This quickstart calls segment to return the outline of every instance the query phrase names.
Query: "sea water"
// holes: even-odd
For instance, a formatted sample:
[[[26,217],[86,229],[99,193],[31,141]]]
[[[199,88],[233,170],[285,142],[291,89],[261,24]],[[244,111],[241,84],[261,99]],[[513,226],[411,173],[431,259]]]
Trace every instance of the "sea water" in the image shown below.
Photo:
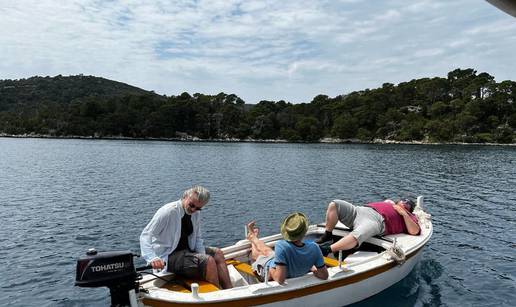
[[[516,297],[516,147],[505,146],[311,144],[233,143],[91,140],[32,139],[0,138],[0,306],[109,306],[109,291],[104,288],[89,289],[74,287],[76,260],[92,247],[100,251],[127,250],[139,253],[139,234],[160,206],[180,198],[182,191],[195,184],[202,184],[212,192],[212,199],[202,212],[204,238],[207,245],[224,246],[244,238],[244,224],[255,219],[263,235],[278,233],[281,220],[289,213],[299,211],[307,214],[311,223],[323,222],[327,202],[337,198],[358,204],[390,198],[424,196],[426,208],[433,218],[434,235],[425,248],[420,264],[401,282],[354,306],[514,306]]]

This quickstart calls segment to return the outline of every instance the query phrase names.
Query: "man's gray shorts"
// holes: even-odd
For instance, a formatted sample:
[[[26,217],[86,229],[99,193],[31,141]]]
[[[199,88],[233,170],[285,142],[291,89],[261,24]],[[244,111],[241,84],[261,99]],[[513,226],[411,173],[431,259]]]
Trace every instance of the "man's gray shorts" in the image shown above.
[[[332,200],[337,206],[338,220],[353,230],[349,233],[358,241],[359,246],[366,240],[374,236],[383,234],[384,230],[384,219],[379,213],[372,208],[369,207],[355,206],[343,200]]]
[[[275,256],[275,252],[271,252],[268,256],[259,255],[256,260],[256,261],[252,263],[252,267],[253,271],[257,274],[260,281],[264,281],[265,279],[265,273],[268,268],[273,260]]]
[[[206,275],[206,268],[209,255],[214,257],[216,249],[212,247],[206,247],[205,250],[206,254],[201,254],[193,252],[188,249],[181,250],[179,251],[175,251],[169,255],[168,260],[168,271],[184,276],[188,278],[197,279],[205,279]]]

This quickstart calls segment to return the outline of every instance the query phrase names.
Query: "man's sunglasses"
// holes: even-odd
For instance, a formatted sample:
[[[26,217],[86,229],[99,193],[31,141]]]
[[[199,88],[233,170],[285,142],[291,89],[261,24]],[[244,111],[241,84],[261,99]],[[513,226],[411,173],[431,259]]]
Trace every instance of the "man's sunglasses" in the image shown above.
[[[203,209],[199,207],[198,207],[191,202],[188,204],[188,205],[190,209],[197,211],[201,211]]]

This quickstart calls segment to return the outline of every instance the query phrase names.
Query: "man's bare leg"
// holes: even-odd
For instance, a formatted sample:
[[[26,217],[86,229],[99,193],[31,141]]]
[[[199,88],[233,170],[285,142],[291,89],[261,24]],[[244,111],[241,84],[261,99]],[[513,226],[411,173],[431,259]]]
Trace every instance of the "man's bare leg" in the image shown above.
[[[219,282],[218,271],[216,263],[214,258],[210,256],[209,256],[207,261],[206,268],[206,274],[205,278],[206,280],[220,289],[221,287]]]
[[[255,227],[255,221],[251,221],[247,226],[248,232],[247,238],[251,243],[252,247],[251,256],[251,261],[255,261],[260,255],[267,256],[272,252],[272,248],[268,246],[261,240],[259,240],[258,235],[258,231]]]
[[[332,237],[332,232],[336,225],[338,221],[338,214],[337,207],[336,203],[332,201],[328,205],[328,206],[326,214],[325,233],[315,241],[315,242],[319,244],[332,240],[333,236]]]
[[[218,271],[218,278],[223,288],[226,289],[232,288],[232,286],[230,278],[228,269],[225,260],[225,258],[223,253],[219,248],[215,249],[215,253],[214,257]]]
[[[348,234],[330,246],[331,250],[331,252],[336,252],[340,250],[348,250],[354,248],[358,243],[357,239],[352,235]]]
[[[338,217],[337,206],[335,202],[330,202],[327,209],[326,216],[326,222],[325,227],[327,232],[332,232],[336,225],[338,221]]]

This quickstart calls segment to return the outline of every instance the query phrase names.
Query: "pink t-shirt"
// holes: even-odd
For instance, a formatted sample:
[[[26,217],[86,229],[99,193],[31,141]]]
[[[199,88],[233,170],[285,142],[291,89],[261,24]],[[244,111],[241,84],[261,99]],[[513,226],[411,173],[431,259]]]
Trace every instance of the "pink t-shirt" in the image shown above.
[[[367,204],[366,206],[370,207],[377,211],[384,218],[384,222],[385,228],[383,235],[395,234],[402,233],[408,233],[403,217],[394,209],[392,204],[388,202],[376,202]],[[413,213],[407,212],[412,220],[419,225],[417,218]]]

